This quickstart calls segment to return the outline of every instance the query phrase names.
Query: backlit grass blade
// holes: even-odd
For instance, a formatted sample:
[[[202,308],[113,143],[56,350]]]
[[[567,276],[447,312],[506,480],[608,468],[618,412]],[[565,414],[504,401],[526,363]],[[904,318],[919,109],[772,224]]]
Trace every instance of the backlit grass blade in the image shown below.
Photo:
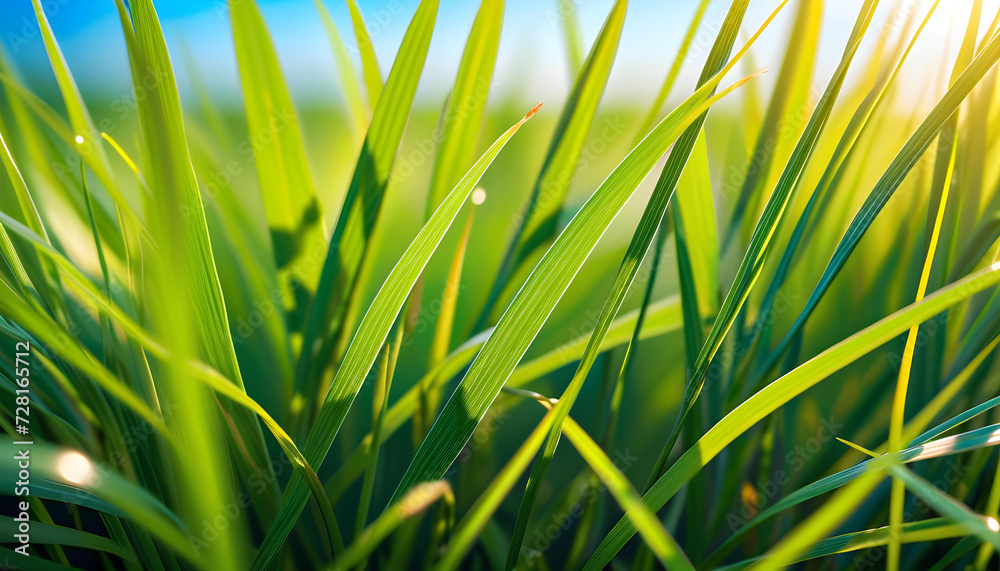
[[[373,301],[349,347],[321,409],[316,423],[310,432],[306,447],[306,457],[310,464],[320,465],[325,457],[357,394],[411,289],[476,184],[510,138],[537,110],[538,106],[498,138],[473,166],[421,230],[391,272]],[[255,559],[254,568],[265,567],[276,554],[304,506],[307,495],[301,479],[292,479],[282,507]]]
[[[353,30],[362,64],[369,106],[372,109],[376,109],[383,87],[381,72],[370,35],[356,0],[346,0],[351,17]],[[400,53],[404,52],[400,48]]]
[[[794,561],[796,563],[838,554],[849,553],[883,546],[888,543],[890,536],[888,526],[840,535],[814,543],[812,547]],[[934,518],[904,524],[901,530],[900,539],[902,543],[917,543],[962,537],[967,533],[965,528],[944,518]],[[717,568],[721,571],[734,571],[746,568],[760,558],[753,558],[742,562]]]
[[[913,326],[908,332],[899,372],[890,419],[889,453],[894,452],[903,446],[903,429],[907,390],[920,326]],[[917,290],[916,298],[918,302],[926,294],[928,282],[940,235],[942,222],[950,191],[952,174],[954,171],[956,147],[952,146],[948,170],[942,190],[940,201],[936,209],[932,206],[928,213],[935,212],[934,222]],[[890,509],[890,540],[888,554],[888,564],[890,569],[895,570],[899,569],[900,545],[897,539],[903,522],[903,509],[904,489],[901,480],[893,479]]]
[[[327,238],[322,208],[318,200],[294,106],[283,76],[271,37],[255,0],[229,0],[229,10],[241,80],[252,149],[270,232],[271,242],[286,311],[291,315],[290,329],[295,332],[302,326],[319,278],[318,259],[325,254]]]
[[[749,79],[745,79],[713,96],[713,92],[721,79],[735,64],[738,58],[734,60],[671,113],[630,153],[606,179],[577,214],[535,268],[508,308],[420,447],[396,491],[395,498],[418,482],[437,478],[445,472],[466,442],[535,336],[601,236],[641,182],[682,131],[712,104]]]
[[[563,431],[589,465],[604,483],[642,535],[646,543],[666,569],[695,570],[683,551],[663,525],[659,518],[643,502],[637,491],[598,445],[571,417],[567,417],[564,422]]]
[[[628,4],[627,0],[616,0],[578,75],[558,121],[540,173],[532,189],[528,203],[509,246],[476,326],[478,330],[488,325],[487,320],[507,281],[531,252],[555,235],[557,218],[561,210],[608,79],[620,39]]]
[[[504,13],[505,0],[483,0],[469,35],[459,66],[454,85],[450,93],[440,121],[441,137],[428,193],[427,212],[429,216],[458,181],[474,159],[476,144],[488,96],[491,90]]]
[[[407,520],[421,513],[440,498],[453,496],[448,481],[441,480],[433,483],[427,483],[410,491],[407,495],[388,508],[369,526],[362,532],[348,550],[329,567],[329,571],[338,571],[348,569],[356,565],[365,563],[368,557],[390,533]]]
[[[338,78],[352,116],[357,136],[363,138],[368,126],[370,118],[370,113],[362,97],[360,88],[350,56],[339,32],[328,10],[322,0],[314,0],[317,10],[333,52],[338,71]]]
[[[134,220],[139,220],[136,212],[122,194],[111,178],[108,160],[99,143],[99,132],[95,126],[86,107],[45,14],[40,0],[31,0],[48,57],[64,102],[74,134],[66,143],[72,150],[75,145],[77,137],[82,137],[84,142],[74,150],[87,159],[104,186],[114,199],[117,205],[121,208]]]
[[[313,396],[318,380],[332,355],[331,336],[337,335],[348,298],[351,294],[376,220],[380,210],[391,169],[407,120],[430,42],[438,7],[438,0],[422,0],[407,30],[386,84],[384,93],[379,97],[350,185],[343,201],[324,262],[316,295],[309,310],[304,331],[302,350],[296,367],[295,388],[299,399]],[[342,331],[340,335],[349,336],[352,331]]]
[[[712,428],[690,449],[682,455],[664,475],[659,478],[644,496],[644,501],[655,510],[659,510],[680,488],[725,447],[755,424],[792,399],[857,359],[906,331],[912,326],[923,322],[979,292],[993,287],[1000,283],[1000,263],[971,275],[885,318],[828,349],[775,381],[742,403]],[[635,532],[628,520],[621,520],[604,540],[587,565],[586,570],[602,569]]]

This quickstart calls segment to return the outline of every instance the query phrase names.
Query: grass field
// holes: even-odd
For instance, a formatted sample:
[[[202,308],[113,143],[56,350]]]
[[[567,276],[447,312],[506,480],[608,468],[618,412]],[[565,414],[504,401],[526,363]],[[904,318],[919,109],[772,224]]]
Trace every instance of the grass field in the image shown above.
[[[508,35],[505,0],[483,0],[469,29],[443,24],[450,6],[429,0],[400,3],[408,25],[391,62],[380,57],[361,6],[309,3],[329,42],[314,47],[332,56],[337,92],[305,101],[290,85],[269,26],[255,0],[217,2],[238,71],[240,101],[218,97],[218,77],[200,71],[197,51],[165,32],[152,0],[113,0],[132,90],[116,100],[81,91],[42,0],[16,0],[32,6],[51,89],[36,89],[38,72],[14,53],[0,52],[0,316],[2,564],[10,569],[588,569],[997,569],[1000,508],[1000,138],[1000,11],[984,0],[856,0],[832,13],[820,0],[687,0],[683,30],[663,69],[642,77],[648,96],[608,97],[631,12],[627,0],[601,0],[606,17],[596,34],[583,33],[575,1],[552,0],[550,34],[564,49],[569,87],[555,100],[535,101],[537,74],[497,86],[498,54]],[[462,38],[460,62],[440,97],[417,93],[433,62],[432,37]]]

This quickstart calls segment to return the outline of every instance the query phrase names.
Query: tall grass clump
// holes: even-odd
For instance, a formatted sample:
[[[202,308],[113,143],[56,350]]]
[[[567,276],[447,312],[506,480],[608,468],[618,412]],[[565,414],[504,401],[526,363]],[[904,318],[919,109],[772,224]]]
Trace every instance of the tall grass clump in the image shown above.
[[[337,68],[326,71],[340,89],[325,102],[296,102],[263,13],[254,0],[218,2],[219,35],[231,34],[241,101],[221,99],[182,38],[168,38],[151,0],[108,0],[130,76],[127,111],[119,121],[101,120],[109,103],[79,88],[41,0],[11,0],[30,5],[54,82],[38,88],[17,54],[0,52],[0,366],[5,569],[655,569],[996,569],[1000,544],[1000,186],[1000,14],[990,2],[858,0],[834,7],[817,0],[741,0],[684,2],[692,18],[645,104],[605,97],[630,15],[627,0],[606,0],[604,23],[587,45],[574,2],[553,2],[551,31],[563,37],[571,80],[562,101],[536,102],[530,74],[496,89],[506,2],[482,0],[470,30],[440,29],[449,6],[434,0],[404,2],[394,14],[410,18],[392,62],[381,61],[361,5],[348,0],[340,22],[322,0],[310,3]],[[419,95],[434,36],[463,34],[464,47],[445,97]],[[685,66],[701,67],[696,81],[686,81]]]

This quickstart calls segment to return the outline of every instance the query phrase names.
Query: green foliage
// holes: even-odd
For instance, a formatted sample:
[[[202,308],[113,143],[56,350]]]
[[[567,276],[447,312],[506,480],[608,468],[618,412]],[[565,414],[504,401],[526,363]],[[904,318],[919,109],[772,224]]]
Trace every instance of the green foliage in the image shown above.
[[[30,0],[54,82],[50,91],[27,87],[20,58],[0,57],[0,430],[0,493],[28,503],[31,569],[588,569],[825,569],[888,564],[888,568],[993,568],[1000,548],[1000,361],[1000,96],[1000,21],[981,0],[956,11],[956,48],[932,62],[918,58],[950,2],[907,12],[903,3],[857,2],[854,27],[838,31],[822,1],[769,2],[766,20],[751,1],[688,2],[691,21],[663,64],[665,80],[622,100],[604,97],[638,2],[607,0],[605,24],[590,38],[573,2],[553,3],[555,45],[565,45],[570,82],[564,101],[523,102],[533,84],[498,85],[512,2],[482,0],[467,33],[443,26],[437,0],[413,1],[392,17],[411,17],[388,74],[383,77],[374,46],[382,40],[352,0],[339,12],[320,0],[314,6],[336,64],[333,103],[295,101],[263,12],[254,0],[225,2],[243,105],[218,100],[190,50],[180,50],[195,100],[182,99],[173,63],[178,58],[150,0],[115,1],[135,104],[115,133],[96,117],[93,96],[79,88],[45,1]],[[421,99],[433,36],[462,35],[458,66],[438,102]],[[774,83],[761,80],[750,48],[762,37],[780,46]],[[30,497],[20,497],[18,454],[30,445]],[[840,59],[831,70],[819,64],[829,31]],[[22,522],[4,514],[0,528],[11,537]],[[0,550],[5,562],[20,562],[16,543]],[[693,60],[703,69],[696,83],[684,75]]]

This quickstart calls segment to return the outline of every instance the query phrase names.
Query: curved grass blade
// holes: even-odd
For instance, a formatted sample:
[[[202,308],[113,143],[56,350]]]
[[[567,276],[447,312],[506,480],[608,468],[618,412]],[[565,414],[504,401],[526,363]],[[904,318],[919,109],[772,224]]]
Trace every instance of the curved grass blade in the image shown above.
[[[438,0],[422,0],[408,28],[385,86],[385,93],[379,97],[350,185],[344,199],[325,259],[315,297],[309,310],[303,334],[302,350],[296,368],[295,385],[296,399],[311,398],[321,375],[332,356],[331,336],[337,335],[345,306],[356,281],[359,269],[381,206],[391,169],[413,101],[418,81],[425,62],[438,8]],[[340,335],[349,336],[352,331],[340,331]]]
[[[476,184],[503,147],[520,127],[539,109],[539,105],[497,139],[469,171],[421,230],[392,270],[373,301],[349,347],[321,409],[316,424],[310,432],[306,447],[306,458],[313,464],[321,464],[375,359],[380,348],[415,282]],[[273,559],[302,509],[307,498],[300,478],[293,478],[280,511],[254,561],[255,570],[264,567]]]
[[[342,571],[365,562],[369,556],[387,536],[407,520],[423,512],[432,504],[442,497],[453,503],[451,488],[447,481],[441,480],[433,483],[427,483],[413,489],[403,498],[388,508],[369,526],[364,530],[342,556],[329,567],[329,571]]]
[[[541,170],[533,188],[525,211],[520,218],[519,223],[474,329],[479,330],[486,327],[489,316],[510,278],[535,249],[555,235],[557,220],[604,90],[615,58],[627,10],[628,0],[616,0],[578,75],[558,121]]]
[[[475,336],[452,352],[447,359],[428,371],[415,386],[409,390],[389,409],[383,429],[384,438],[390,436],[412,416],[419,405],[419,387],[427,384],[429,390],[438,390],[442,384],[466,367],[483,345],[491,329],[482,334]],[[536,358],[518,365],[505,385],[514,388],[520,387],[580,358],[584,351],[589,335],[583,335]],[[649,339],[678,330],[682,325],[678,299],[674,297],[650,305],[647,318],[639,332],[641,339]],[[350,456],[343,461],[337,472],[326,485],[329,497],[334,501],[340,497],[351,483],[363,473],[366,457],[373,442],[373,435],[369,433]],[[636,328],[637,311],[633,311],[614,320],[601,350],[606,351],[628,342],[632,331]]]
[[[346,0],[351,17],[354,35],[357,42],[357,48],[361,58],[369,106],[372,109],[376,109],[383,87],[381,73],[370,35],[356,0]],[[403,51],[401,47],[400,54]]]
[[[454,85],[446,103],[441,120],[441,142],[436,157],[428,195],[427,215],[430,216],[472,163],[475,156],[476,141],[492,82],[497,56],[505,7],[505,0],[483,0],[474,22],[460,62]]]
[[[370,113],[362,98],[360,87],[347,49],[328,10],[321,0],[313,0],[319,15],[329,42],[331,46],[338,70],[338,77],[351,113],[357,136],[362,139],[369,125]]]
[[[656,510],[660,509],[680,488],[725,447],[755,424],[798,395],[877,347],[887,342],[916,324],[924,322],[940,312],[1000,283],[1000,262],[987,269],[969,276],[885,318],[828,349],[770,384],[741,404],[706,433],[693,447],[683,454],[665,474],[659,478],[644,496],[646,503]],[[621,520],[606,537],[586,566],[587,571],[600,569],[609,562],[635,532],[628,520]]]

